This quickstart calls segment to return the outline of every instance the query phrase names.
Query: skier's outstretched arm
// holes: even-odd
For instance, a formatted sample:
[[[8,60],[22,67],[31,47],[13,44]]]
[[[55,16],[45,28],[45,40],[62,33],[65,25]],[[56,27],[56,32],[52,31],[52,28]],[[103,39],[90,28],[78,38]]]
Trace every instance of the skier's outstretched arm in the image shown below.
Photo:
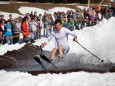
[[[45,47],[47,44],[48,44],[53,37],[53,34],[51,34],[48,38],[47,42],[42,43],[44,44]]]
[[[65,30],[67,34],[74,36],[74,37],[73,41],[77,41],[77,37],[76,34],[75,34],[71,31],[67,29]]]

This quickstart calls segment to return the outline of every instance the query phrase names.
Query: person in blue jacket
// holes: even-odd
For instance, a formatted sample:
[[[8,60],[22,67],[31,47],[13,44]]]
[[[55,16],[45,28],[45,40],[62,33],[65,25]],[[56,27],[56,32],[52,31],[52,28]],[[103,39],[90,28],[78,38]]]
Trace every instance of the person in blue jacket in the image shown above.
[[[8,20],[5,26],[5,30],[4,31],[6,39],[6,43],[11,44],[13,44],[12,33],[12,29],[13,31],[12,27],[11,22]]]

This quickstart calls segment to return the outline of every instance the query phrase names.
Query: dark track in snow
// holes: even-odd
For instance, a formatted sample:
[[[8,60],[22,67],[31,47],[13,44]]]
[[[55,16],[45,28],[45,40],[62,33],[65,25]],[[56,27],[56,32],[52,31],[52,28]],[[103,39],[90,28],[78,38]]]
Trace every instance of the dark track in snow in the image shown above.
[[[65,61],[61,63],[57,61],[55,64],[56,65],[57,65],[59,69],[54,68],[52,65],[47,63],[48,62],[43,61],[43,63],[47,69],[42,68],[34,59],[34,55],[39,55],[41,52],[39,47],[38,46],[34,46],[31,44],[26,44],[25,46],[18,50],[9,51],[5,54],[2,56],[0,56],[0,70],[13,71],[17,71],[28,72],[34,75],[36,75],[42,73],[64,73],[80,71],[93,72],[105,73],[106,72],[115,72],[115,64],[110,63],[106,62],[103,62],[103,63],[98,60],[95,61],[94,59],[96,59],[96,58],[82,54],[69,54],[65,56],[64,60]],[[44,54],[49,57],[50,56],[50,52],[46,51],[43,51]],[[13,59],[9,57],[13,57],[14,59]],[[89,62],[85,62],[88,60],[89,60]],[[15,61],[13,60],[15,59]]]

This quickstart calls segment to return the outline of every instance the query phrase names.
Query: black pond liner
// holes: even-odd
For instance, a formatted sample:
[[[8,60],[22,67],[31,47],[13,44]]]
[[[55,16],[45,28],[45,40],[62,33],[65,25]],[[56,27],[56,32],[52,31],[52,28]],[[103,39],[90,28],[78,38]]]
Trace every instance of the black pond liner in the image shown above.
[[[69,55],[65,55],[64,60],[64,62],[58,62],[58,60],[57,58],[57,62],[53,63],[58,67],[58,69],[53,66],[53,65],[46,62],[40,58],[40,59],[45,67],[47,68],[45,69],[38,63],[34,60],[34,56],[36,55],[40,55],[41,53],[41,51],[39,47],[37,46],[35,46],[31,44],[26,44],[25,46],[18,50],[9,51],[5,54],[1,56],[0,57],[0,70],[12,71],[16,71],[27,72],[32,74],[35,75],[43,73],[64,73],[80,71],[93,72],[103,73],[108,72],[115,72],[115,64],[112,64],[109,60],[102,62],[96,58],[90,55],[79,54],[71,53],[67,54]],[[51,52],[47,51],[43,51],[44,54],[48,57],[49,57]]]

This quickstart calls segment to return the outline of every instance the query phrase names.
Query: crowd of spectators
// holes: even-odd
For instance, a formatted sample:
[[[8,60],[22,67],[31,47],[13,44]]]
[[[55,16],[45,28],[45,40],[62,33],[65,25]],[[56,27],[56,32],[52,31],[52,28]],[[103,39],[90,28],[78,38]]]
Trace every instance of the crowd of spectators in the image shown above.
[[[36,12],[26,13],[24,17],[25,18],[20,19],[20,17],[13,19],[12,15],[10,13],[8,20],[5,20],[4,15],[0,14],[0,44],[4,44],[6,43],[10,45],[10,44],[21,43],[25,42],[26,43],[30,42],[33,43],[38,39],[41,39],[41,30],[43,30],[43,35],[44,37],[48,37],[53,29],[54,28],[53,23],[55,20],[56,19],[61,19],[62,23],[62,26],[72,31],[78,29],[76,30],[80,30],[84,28],[83,27],[96,25],[98,23],[104,18],[108,19],[113,16],[114,18],[115,16],[115,8],[113,7],[102,7],[100,8],[92,8],[85,10],[87,9],[82,10],[78,9],[76,11],[68,10],[65,14],[65,12],[58,11],[60,12],[55,12],[53,15],[46,12],[44,12],[44,15],[40,14]],[[20,36],[21,32],[23,36],[23,40],[22,42]]]

